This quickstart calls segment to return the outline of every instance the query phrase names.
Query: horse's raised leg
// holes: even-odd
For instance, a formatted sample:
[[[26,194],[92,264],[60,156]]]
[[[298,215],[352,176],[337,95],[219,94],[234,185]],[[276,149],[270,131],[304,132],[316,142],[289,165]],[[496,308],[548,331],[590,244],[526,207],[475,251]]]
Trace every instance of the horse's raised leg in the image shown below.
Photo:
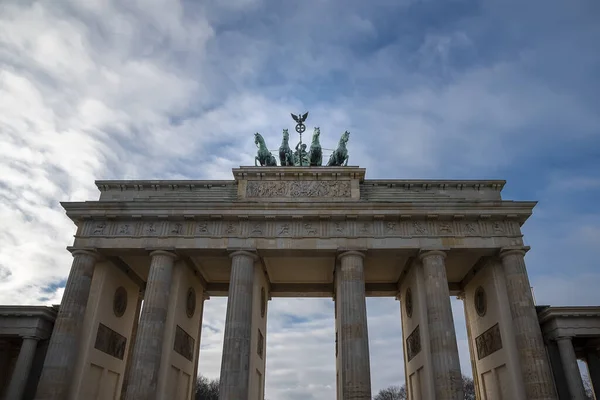
[[[255,157],[255,166],[259,166],[259,163],[260,161],[258,157]]]
[[[347,166],[348,165],[349,155],[347,155],[345,159],[344,167],[345,166]]]

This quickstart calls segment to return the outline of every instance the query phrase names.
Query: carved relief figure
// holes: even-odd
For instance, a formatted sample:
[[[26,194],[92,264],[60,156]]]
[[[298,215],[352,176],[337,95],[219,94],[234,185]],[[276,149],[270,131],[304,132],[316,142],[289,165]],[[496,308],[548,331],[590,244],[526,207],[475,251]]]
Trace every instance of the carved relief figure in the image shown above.
[[[255,135],[255,143],[258,148],[257,155],[255,158],[255,166],[276,166],[276,159],[268,149],[265,143],[264,139],[261,134],[257,132]]]
[[[370,231],[370,224],[368,222],[364,222],[361,226],[360,229],[360,233],[363,234],[368,234]]]
[[[226,233],[228,234],[232,234],[237,232],[237,227],[234,223],[230,222],[227,225],[226,229]]]
[[[476,234],[477,232],[477,230],[475,224],[471,222],[467,222],[466,224],[465,222],[464,229],[466,234]]]
[[[175,223],[172,229],[171,228],[171,233],[176,234],[178,235],[182,233],[183,225],[180,223]]]
[[[119,230],[118,234],[125,235],[126,235],[130,234],[129,227],[131,226],[128,224],[122,224],[119,229]]]
[[[151,222],[147,224],[146,229],[146,234],[152,235],[156,233],[157,229],[156,231],[155,223]]]
[[[396,231],[396,222],[391,222],[391,221],[386,223],[386,229],[387,233],[392,233]]]
[[[282,143],[279,149],[279,153],[280,163],[281,166],[294,166],[294,156],[292,151],[289,145],[289,136],[288,129],[283,129],[283,136]]]
[[[407,337],[406,341],[407,353],[407,357],[408,361],[412,360],[421,350],[420,331],[418,324],[413,332]]]
[[[452,233],[452,228],[450,223],[445,222],[441,222],[439,225],[439,232],[442,233]]]
[[[418,221],[414,221],[416,222],[413,222],[413,228],[415,233],[421,235],[422,235],[427,233],[427,229],[425,225],[422,223]]]
[[[260,223],[257,223],[253,225],[253,230],[252,228],[251,234],[255,234],[262,235],[262,227]]]
[[[208,227],[208,223],[204,222],[200,222],[202,223],[198,223],[197,227],[197,231],[202,234],[206,234],[210,233]]]
[[[313,136],[309,154],[309,158],[310,166],[322,166],[322,150],[319,139],[320,135],[320,128],[315,126]]]
[[[290,226],[291,225],[286,223],[282,225],[280,230],[278,234],[279,235],[289,235]]]
[[[106,227],[106,223],[104,222],[99,222],[95,227],[93,234],[103,234]]]
[[[478,359],[480,360],[495,352],[499,350],[503,347],[499,326],[500,325],[496,324],[480,335],[475,339]]]
[[[504,229],[501,223],[497,221],[494,221],[492,225],[495,233],[504,233]]]
[[[347,166],[349,157],[346,145],[349,139],[349,132],[345,131],[342,135],[339,141],[337,149],[333,152],[328,161],[327,166]]]
[[[256,181],[252,180],[247,183],[246,193],[247,197],[273,198],[282,197],[291,197],[295,198],[304,197],[349,197],[351,193],[349,181]]]
[[[313,227],[313,224],[311,223],[306,223],[303,225],[306,233],[310,235],[316,235],[317,233],[317,229]]]
[[[339,233],[344,233],[345,231],[345,224],[340,222],[335,222],[334,224],[336,232]]]

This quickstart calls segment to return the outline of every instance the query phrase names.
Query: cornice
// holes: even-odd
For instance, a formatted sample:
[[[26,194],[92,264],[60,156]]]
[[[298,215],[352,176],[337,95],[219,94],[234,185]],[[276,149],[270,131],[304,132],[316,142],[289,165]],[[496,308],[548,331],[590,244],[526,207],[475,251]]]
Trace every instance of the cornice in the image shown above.
[[[557,307],[551,306],[546,308],[545,308],[539,312],[538,317],[540,323],[544,323],[554,319],[565,318],[600,318],[600,306],[559,306]]]
[[[51,306],[26,306],[8,305],[0,306],[0,317],[26,317],[24,318],[33,317],[38,317],[49,321],[54,322],[56,318],[58,312],[56,308]]]
[[[246,179],[256,179],[260,180],[275,177],[279,179],[321,179],[325,177],[330,179],[334,177],[338,179],[344,176],[342,172],[347,175],[349,179],[360,179],[363,185],[394,187],[436,189],[465,189],[472,188],[477,190],[490,189],[501,191],[506,184],[506,180],[454,180],[400,179],[361,179],[360,171],[353,171],[354,175],[350,175],[350,171],[344,169],[323,167],[323,171],[312,172],[299,168],[287,168],[282,171],[273,171],[269,175],[256,166],[257,170],[251,172],[234,170],[234,173],[241,174]],[[164,188],[172,190],[219,187],[236,186],[240,178],[236,180],[96,180],[95,184],[100,191],[117,190],[156,190],[160,188]]]
[[[363,182],[367,169],[356,166],[340,167],[270,167],[240,166],[242,167],[232,169],[235,181],[246,180],[259,180],[266,179],[270,180],[301,179],[314,179],[318,180],[323,178],[336,180],[343,179],[355,179]]]
[[[232,180],[96,180],[95,183],[97,187],[100,191],[105,191],[113,189],[124,190],[155,190],[158,188],[169,188],[173,190],[181,188],[189,189],[191,190],[195,188],[207,188],[221,186],[233,186],[237,185],[237,182]]]
[[[225,216],[264,217],[270,215],[264,211],[271,211],[270,217],[316,217],[323,218],[344,216],[351,218],[375,218],[379,219],[392,218],[409,219],[415,217],[431,219],[460,219],[467,218],[490,219],[511,219],[519,221],[521,224],[527,220],[537,202],[521,201],[458,201],[454,200],[442,201],[402,202],[368,202],[364,201],[348,202],[280,202],[275,204],[267,202],[208,202],[175,200],[177,201],[104,201],[64,202],[60,203],[72,220],[104,217],[108,218],[125,217],[151,217],[164,218],[177,216],[183,218],[208,217],[221,218]]]

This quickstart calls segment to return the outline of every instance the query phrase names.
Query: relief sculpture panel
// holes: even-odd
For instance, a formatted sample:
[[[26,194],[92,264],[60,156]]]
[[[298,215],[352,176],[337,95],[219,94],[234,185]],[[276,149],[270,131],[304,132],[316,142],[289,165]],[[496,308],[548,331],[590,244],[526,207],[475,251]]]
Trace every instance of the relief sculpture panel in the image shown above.
[[[127,338],[101,323],[100,323],[98,327],[94,348],[118,359],[123,360],[127,341]]]
[[[189,361],[193,361],[194,356],[194,352],[195,342],[194,338],[187,333],[184,329],[177,325],[176,327],[173,350],[181,355]]]
[[[250,198],[313,198],[317,197],[328,198],[342,198],[351,196],[350,181],[247,181],[246,196]]]
[[[502,349],[502,341],[498,323],[494,325],[475,339],[476,345],[477,350],[478,360],[480,360],[501,349]]]
[[[407,359],[409,362],[421,351],[421,347],[420,330],[418,325],[408,337],[407,336],[406,343]]]

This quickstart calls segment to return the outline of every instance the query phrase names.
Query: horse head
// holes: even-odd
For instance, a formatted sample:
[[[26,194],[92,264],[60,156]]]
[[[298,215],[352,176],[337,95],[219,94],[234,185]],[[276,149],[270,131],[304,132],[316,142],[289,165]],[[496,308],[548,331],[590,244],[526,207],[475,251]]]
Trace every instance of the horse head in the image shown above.
[[[342,135],[340,139],[340,145],[344,145],[348,142],[350,133],[351,132],[345,131]]]
[[[313,134],[313,139],[312,137],[313,142],[317,142],[319,141],[320,133],[320,128],[315,126]]]
[[[261,134],[257,132],[256,134],[255,132],[255,143],[258,147],[259,146],[262,144],[260,143],[264,143],[264,139],[263,139]]]
[[[289,139],[289,134],[288,129],[283,129],[283,139],[284,141],[288,141]]]

